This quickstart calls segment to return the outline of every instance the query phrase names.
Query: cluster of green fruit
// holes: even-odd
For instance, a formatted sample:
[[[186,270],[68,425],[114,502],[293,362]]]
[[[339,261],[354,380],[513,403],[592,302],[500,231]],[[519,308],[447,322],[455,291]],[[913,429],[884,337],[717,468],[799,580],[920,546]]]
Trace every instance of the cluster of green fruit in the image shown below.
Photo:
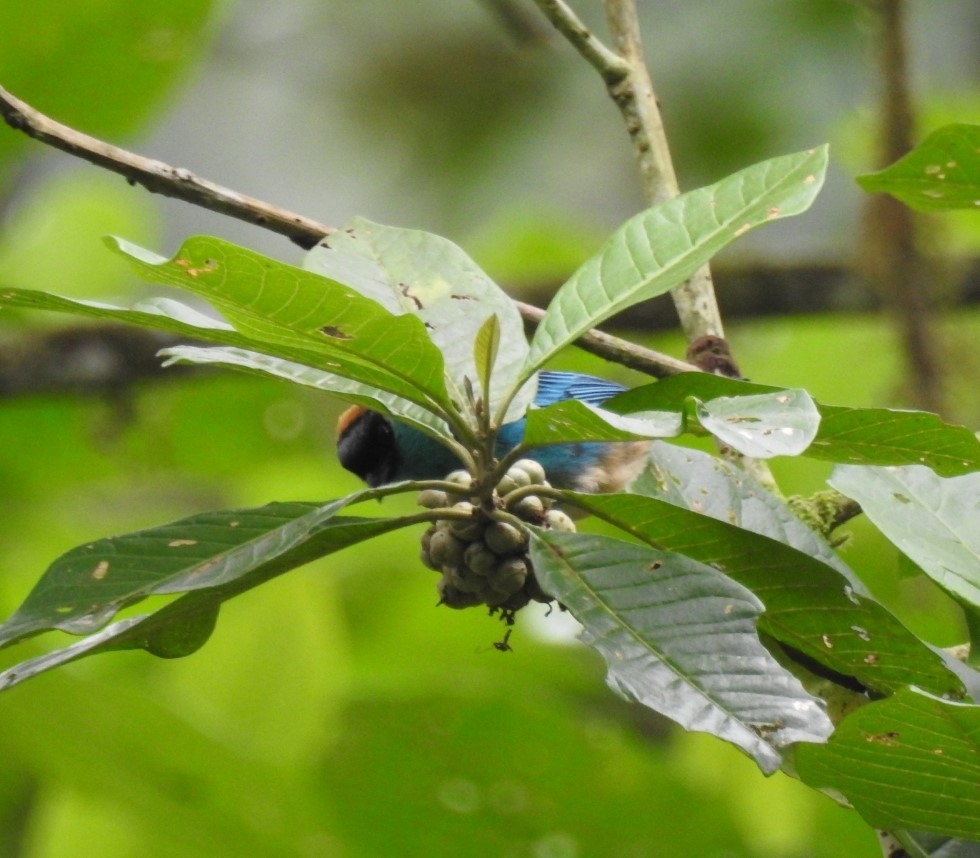
[[[418,504],[430,509],[453,509],[455,516],[436,521],[423,535],[420,554],[423,564],[442,574],[437,586],[442,604],[459,609],[483,604],[511,612],[521,609],[532,600],[545,603],[552,600],[537,583],[528,553],[527,530],[505,518],[512,517],[546,529],[574,531],[575,525],[567,514],[553,507],[552,500],[527,491],[531,487],[548,487],[543,468],[535,460],[523,459],[514,464],[499,482],[492,496],[492,504],[485,508],[479,497],[472,496],[472,476],[466,470],[454,471],[445,479],[460,486],[460,491],[426,490],[419,495]],[[506,511],[510,516],[493,517],[496,510]]]

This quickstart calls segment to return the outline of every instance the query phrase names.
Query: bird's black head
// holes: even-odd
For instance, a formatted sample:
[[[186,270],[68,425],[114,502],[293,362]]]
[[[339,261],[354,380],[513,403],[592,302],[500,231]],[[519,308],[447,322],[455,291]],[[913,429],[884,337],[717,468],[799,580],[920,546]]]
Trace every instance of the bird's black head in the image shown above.
[[[354,406],[343,413],[338,422],[338,436],[337,447],[339,460],[343,467],[360,477],[372,488],[384,485],[393,481],[400,465],[400,457],[392,425],[382,415],[359,406]]]

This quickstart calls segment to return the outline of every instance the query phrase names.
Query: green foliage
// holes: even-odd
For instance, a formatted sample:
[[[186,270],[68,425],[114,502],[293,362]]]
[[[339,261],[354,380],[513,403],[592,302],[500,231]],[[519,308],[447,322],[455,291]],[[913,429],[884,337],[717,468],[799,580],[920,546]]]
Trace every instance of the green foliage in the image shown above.
[[[124,0],[66,5],[56,0],[41,0],[30,8],[11,2],[0,3],[0,79],[4,86],[29,102],[44,94],[37,107],[89,133],[117,140],[136,132],[183,78],[208,43],[215,4],[212,0],[182,0],[141,3],[137,7]],[[27,139],[17,134],[0,135],[0,163],[26,146]],[[106,97],[107,70],[112,70],[112,97]]]
[[[925,212],[936,212],[963,209],[977,210],[980,205],[980,125],[955,124],[938,129],[928,136],[913,150],[885,169],[878,172],[856,177],[864,191],[889,193],[913,209]]]
[[[980,746],[980,707],[939,699],[910,687],[885,700],[871,703],[846,717],[825,746],[800,746],[797,759],[801,776],[806,783],[822,789],[834,789],[849,797],[868,823],[881,828],[920,830],[980,841],[980,767],[976,764]],[[942,796],[942,801],[926,801],[924,796]]]
[[[925,464],[941,476],[952,476],[980,469],[980,439],[966,427],[949,425],[936,415],[924,412],[877,408],[858,408],[817,404],[820,419],[816,434],[809,445],[799,454],[828,461],[872,465]],[[764,393],[777,397],[786,397],[783,389],[704,374],[681,374],[663,380],[659,383],[627,391],[606,403],[605,407],[618,413],[630,413],[647,409],[680,410],[689,399],[695,404],[722,396],[750,397]],[[804,405],[806,413],[810,412],[809,405]]]
[[[909,466],[902,468],[858,468],[838,466],[831,477],[831,485],[858,501],[871,521],[933,580],[967,605],[980,607],[980,533],[977,528],[977,500],[980,495],[980,473],[976,472],[945,480],[923,466]]]
[[[584,626],[583,640],[601,653],[609,665],[608,683],[623,696],[663,713],[685,728],[709,732],[747,751],[768,774],[781,765],[780,751],[795,742],[824,742],[834,729],[821,705],[773,658],[761,643],[755,626],[764,606],[752,593],[721,572],[690,557],[604,537],[544,532],[533,540],[531,556],[543,587],[574,614]]]
[[[819,191],[827,165],[828,149],[824,147],[774,159],[749,167],[711,186],[688,193],[634,216],[613,233],[599,252],[580,267],[557,293],[533,337],[524,372],[525,378],[592,327],[635,304],[664,293],[686,279],[732,240],[767,222],[806,211]]]
[[[0,645],[13,645],[53,629],[85,636],[78,642],[25,660],[0,674],[0,689],[97,652],[140,648],[167,659],[192,654],[211,637],[220,609],[237,596],[313,560],[418,523],[444,521],[461,543],[471,527],[515,531],[506,553],[519,554],[530,539],[528,576],[577,617],[587,641],[603,655],[612,688],[688,729],[720,738],[747,753],[765,773],[800,770],[808,784],[840,792],[870,821],[967,838],[979,780],[965,767],[946,791],[947,765],[973,727],[978,707],[966,700],[978,676],[959,664],[955,668],[890,614],[824,540],[796,518],[787,504],[724,459],[662,442],[651,444],[648,469],[627,492],[598,496],[529,483],[495,491],[510,463],[535,448],[565,442],[605,442],[711,434],[751,456],[812,456],[845,464],[871,487],[882,465],[926,464],[934,493],[967,492],[963,507],[973,509],[980,445],[970,432],[922,414],[818,405],[802,390],[766,387],[704,375],[681,376],[624,393],[598,408],[571,401],[529,411],[525,442],[498,462],[494,442],[503,425],[527,412],[536,370],[591,325],[674,286],[730,241],[757,225],[806,209],[823,180],[825,149],[774,159],[642,213],[626,223],[562,287],[529,346],[511,301],[457,246],[435,236],[359,221],[314,249],[300,269],[211,237],[190,238],[170,260],[115,238],[111,244],[145,279],[184,290],[207,302],[221,319],[169,298],[126,309],[18,289],[0,289],[0,305],[68,312],[176,332],[210,344],[169,348],[172,361],[229,366],[323,390],[418,428],[455,454],[473,477],[469,486],[427,479],[356,492],[326,503],[289,502],[192,516],[172,524],[87,543],[57,559],[14,615],[0,627]],[[516,515],[520,499],[539,497],[594,516],[615,531],[615,536],[565,531],[530,511],[531,525]],[[833,761],[861,741],[908,731],[908,754],[881,750],[873,783]],[[442,492],[447,505],[384,518],[347,516],[351,504],[419,491]],[[911,772],[932,782],[949,803],[939,813],[914,813],[901,797],[882,803],[884,786],[908,791]],[[956,551],[954,597],[976,609],[977,553]],[[835,727],[826,702],[843,688],[862,704]],[[129,612],[138,602],[177,597],[143,615]],[[912,548],[895,540],[914,560],[930,550],[928,539]],[[943,753],[921,753],[930,729]],[[491,602],[507,621],[521,607]],[[934,733],[935,720],[954,726]],[[469,499],[449,506],[453,494]]]

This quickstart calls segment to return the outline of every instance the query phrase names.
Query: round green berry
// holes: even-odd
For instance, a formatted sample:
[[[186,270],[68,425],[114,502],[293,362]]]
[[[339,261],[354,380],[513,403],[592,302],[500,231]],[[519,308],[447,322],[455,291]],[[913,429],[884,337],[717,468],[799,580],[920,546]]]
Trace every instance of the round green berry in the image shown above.
[[[440,603],[454,609],[462,609],[480,604],[485,600],[481,597],[472,593],[466,593],[460,590],[455,586],[444,576],[437,582],[437,592],[439,593]]]
[[[504,556],[522,551],[526,544],[525,535],[515,526],[507,522],[501,522],[495,521],[488,525],[483,535],[484,541],[489,549],[499,556]]]
[[[545,511],[545,505],[540,497],[533,495],[528,495],[518,500],[508,508],[508,509],[524,521],[537,522],[541,521]]]
[[[429,556],[432,562],[439,567],[458,565],[462,560],[466,544],[448,531],[436,529],[429,542]]]
[[[486,577],[498,562],[498,557],[481,541],[469,543],[464,552],[463,559],[464,565],[476,575]]]
[[[546,484],[546,475],[543,466],[538,462],[532,459],[521,459],[512,466],[511,470],[521,470],[526,476],[529,484],[539,485]]]
[[[576,528],[572,519],[563,511],[556,509],[550,509],[545,513],[544,518],[545,526],[553,530],[567,532],[575,532]]]
[[[513,557],[501,561],[488,577],[487,580],[495,594],[505,598],[509,597],[523,588],[527,577],[527,565],[522,558]]]
[[[423,491],[418,495],[417,502],[418,505],[429,509],[436,509],[448,507],[450,504],[449,496],[446,492],[434,489],[428,489]]]

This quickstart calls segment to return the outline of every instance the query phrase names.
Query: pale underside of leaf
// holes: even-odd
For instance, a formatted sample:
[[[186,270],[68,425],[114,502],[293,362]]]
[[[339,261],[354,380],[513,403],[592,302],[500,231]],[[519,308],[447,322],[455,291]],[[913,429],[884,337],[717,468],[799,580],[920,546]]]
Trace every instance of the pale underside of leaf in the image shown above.
[[[864,512],[877,527],[930,577],[956,597],[974,606],[980,606],[980,472],[947,478],[940,477],[925,466],[912,466],[886,468],[846,466],[836,467],[829,482],[841,492],[859,502]]]
[[[833,728],[819,702],[804,690],[797,679],[781,668],[759,641],[755,623],[763,607],[752,594],[714,569],[684,557],[611,539],[577,534],[541,533],[532,544],[532,559],[543,586],[573,613],[584,628],[583,639],[601,653],[608,663],[607,681],[616,691],[669,717],[687,729],[711,733],[747,751],[767,774],[780,766],[782,748],[799,741],[822,742]]]

